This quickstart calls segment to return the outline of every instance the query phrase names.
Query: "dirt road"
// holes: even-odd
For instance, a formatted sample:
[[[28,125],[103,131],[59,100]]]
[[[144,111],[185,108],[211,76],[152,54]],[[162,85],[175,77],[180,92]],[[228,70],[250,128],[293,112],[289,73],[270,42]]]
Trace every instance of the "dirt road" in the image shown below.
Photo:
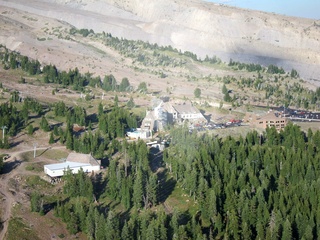
[[[18,151],[10,153],[11,157],[7,160],[6,160],[3,171],[3,174],[0,175],[0,194],[3,200],[1,204],[2,210],[1,214],[2,228],[0,234],[0,239],[5,239],[6,234],[8,229],[8,224],[11,217],[12,208],[16,203],[20,203],[26,197],[22,193],[17,191],[9,187],[9,183],[10,179],[14,179],[20,175],[26,175],[26,174],[30,175],[30,171],[26,171],[25,166],[26,162],[23,161],[20,156],[23,153],[33,151],[34,150],[28,150]],[[65,146],[59,146],[55,147],[45,147],[37,148],[37,150],[46,150],[61,149],[65,149]]]

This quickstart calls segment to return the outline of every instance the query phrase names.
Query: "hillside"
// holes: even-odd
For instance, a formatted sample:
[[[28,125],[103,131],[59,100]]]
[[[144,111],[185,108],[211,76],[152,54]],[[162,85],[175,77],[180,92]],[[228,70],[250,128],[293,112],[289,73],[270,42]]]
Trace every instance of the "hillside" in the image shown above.
[[[162,45],[170,45],[183,51],[187,50],[195,53],[201,57],[216,55],[226,62],[231,58],[238,61],[253,62],[267,65],[272,63],[282,66],[287,70],[294,68],[298,70],[301,76],[309,80],[319,80],[320,49],[319,44],[319,22],[309,19],[296,18],[261,12],[245,10],[199,1],[182,1],[178,0],[152,1],[134,1],[108,0],[90,1],[32,0],[27,2],[20,0],[0,1],[0,6],[21,10],[38,15],[39,19],[44,17],[57,20],[61,23],[68,23],[78,28],[85,28],[92,29],[96,32],[107,32],[115,36],[131,39],[138,39]],[[12,49],[22,49],[27,42],[21,32],[12,32],[8,35],[2,31],[0,43],[10,44]],[[15,17],[6,15],[3,10],[1,16],[2,21],[19,21]]]
[[[2,131],[0,138],[0,201],[0,239],[81,239],[135,239],[320,239],[320,134],[319,121],[320,97],[319,56],[319,22],[244,10],[193,0],[129,0],[29,0],[0,0],[0,124]],[[204,124],[193,123],[187,119],[180,123],[166,125],[163,131],[156,131],[149,140],[132,139],[128,131],[145,125],[148,113],[160,99],[173,105],[191,102],[210,122]],[[51,178],[44,172],[44,165],[63,162],[70,152],[89,154],[102,162],[98,172],[89,174],[83,172],[73,175],[70,168],[62,178]],[[279,132],[273,127],[264,130],[241,120],[247,112],[262,115],[271,109],[284,112],[276,124],[285,122],[283,115],[295,122]],[[159,108],[154,113],[163,117]]]

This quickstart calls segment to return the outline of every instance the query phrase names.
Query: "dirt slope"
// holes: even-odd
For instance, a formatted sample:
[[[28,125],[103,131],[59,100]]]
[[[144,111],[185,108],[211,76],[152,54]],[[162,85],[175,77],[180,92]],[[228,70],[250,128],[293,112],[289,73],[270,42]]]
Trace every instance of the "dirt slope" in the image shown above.
[[[6,1],[0,0],[0,5],[29,12],[40,16],[65,22],[80,28],[92,29],[98,32],[109,32],[113,35],[130,39],[139,39],[164,45],[171,45],[179,49],[192,51],[202,57],[216,55],[226,61],[230,59],[251,62],[256,62],[267,65],[272,63],[283,66],[286,70],[297,69],[302,76],[310,80],[314,79],[320,80],[320,49],[320,22],[315,20],[289,17],[279,15],[241,9],[203,2],[199,0],[165,0],[161,1],[153,0],[80,0],[76,1],[64,0],[32,0],[28,1],[20,0]],[[1,33],[0,43],[7,43],[11,41],[12,48],[16,48],[25,41],[16,31],[9,36]]]

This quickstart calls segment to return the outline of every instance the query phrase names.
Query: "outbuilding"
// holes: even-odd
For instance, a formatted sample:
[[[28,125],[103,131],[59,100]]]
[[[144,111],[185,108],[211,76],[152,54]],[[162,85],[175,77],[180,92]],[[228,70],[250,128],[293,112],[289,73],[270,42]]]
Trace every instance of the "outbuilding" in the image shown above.
[[[99,171],[101,163],[97,160],[93,158],[91,154],[70,153],[67,158],[66,161],[60,163],[44,165],[44,172],[49,176],[53,178],[55,177],[59,177],[63,176],[65,171],[69,169],[75,174],[79,172],[81,168],[84,172],[92,173],[90,172],[95,171]]]

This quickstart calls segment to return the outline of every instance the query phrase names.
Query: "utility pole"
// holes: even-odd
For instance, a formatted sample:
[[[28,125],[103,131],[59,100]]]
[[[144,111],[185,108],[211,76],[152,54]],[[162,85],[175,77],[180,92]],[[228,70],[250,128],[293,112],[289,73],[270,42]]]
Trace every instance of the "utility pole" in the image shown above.
[[[5,126],[3,126],[1,127],[3,131],[2,142],[3,144],[4,142],[5,129],[8,127]]]
[[[36,149],[38,144],[37,143],[33,143],[34,151],[34,158],[36,158]]]

